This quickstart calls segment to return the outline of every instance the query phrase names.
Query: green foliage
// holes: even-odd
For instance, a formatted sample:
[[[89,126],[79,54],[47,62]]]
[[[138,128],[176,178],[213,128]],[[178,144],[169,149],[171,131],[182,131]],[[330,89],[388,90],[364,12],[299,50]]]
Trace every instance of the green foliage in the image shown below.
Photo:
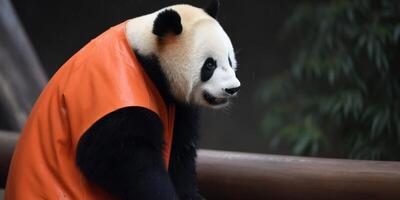
[[[295,60],[290,70],[281,73],[267,81],[262,89],[262,99],[269,108],[261,124],[262,130],[270,140],[270,147],[276,147],[283,144],[288,144],[296,155],[320,155],[324,153],[335,152],[343,157],[362,159],[400,160],[400,5],[400,0],[340,0],[335,1],[322,1],[317,4],[304,4],[296,8],[294,12],[287,22],[285,31],[291,35],[300,36],[299,49]]]

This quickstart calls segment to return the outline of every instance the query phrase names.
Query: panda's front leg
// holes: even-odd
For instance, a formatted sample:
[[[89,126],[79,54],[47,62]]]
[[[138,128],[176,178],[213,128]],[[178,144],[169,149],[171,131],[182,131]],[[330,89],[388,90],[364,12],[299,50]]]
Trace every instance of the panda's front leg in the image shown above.
[[[162,156],[163,136],[163,130],[161,121],[155,113],[144,108],[136,107],[130,107],[117,110],[107,115],[98,121],[84,133],[78,144],[77,151],[77,165],[81,171],[89,181],[99,186],[110,193],[124,200],[132,200],[136,199],[147,200],[173,200],[178,199],[168,173],[165,168]]]
[[[169,172],[177,193],[180,200],[197,200],[204,199],[199,193],[198,191],[196,175],[196,155],[198,135],[198,108],[193,106],[182,104],[177,104],[172,147],[170,161]]]

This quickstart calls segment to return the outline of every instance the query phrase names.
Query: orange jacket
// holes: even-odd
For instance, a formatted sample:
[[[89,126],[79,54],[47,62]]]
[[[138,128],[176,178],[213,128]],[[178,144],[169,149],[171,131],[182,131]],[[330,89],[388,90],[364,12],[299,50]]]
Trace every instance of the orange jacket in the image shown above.
[[[9,173],[5,195],[5,200],[34,200],[38,199],[59,200],[103,200],[111,198],[95,186],[88,183],[76,166],[76,149],[78,141],[85,131],[98,120],[109,113],[121,108],[131,106],[140,106],[151,110],[158,114],[164,126],[164,138],[166,144],[164,154],[165,166],[168,167],[174,120],[175,108],[170,105],[166,105],[155,86],[138,62],[125,36],[125,22],[108,30],[93,40],[83,48],[64,64],[52,78],[38,99],[28,119],[14,153]]]

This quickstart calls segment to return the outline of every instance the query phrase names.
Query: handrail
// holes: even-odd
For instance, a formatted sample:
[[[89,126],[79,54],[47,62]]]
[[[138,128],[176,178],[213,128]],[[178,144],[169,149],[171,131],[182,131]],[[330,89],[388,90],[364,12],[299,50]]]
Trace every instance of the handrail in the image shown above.
[[[4,131],[0,130],[0,188],[2,188],[5,186],[7,174],[8,172],[9,166],[14,148],[19,136],[19,134],[12,132]]]
[[[299,199],[347,199],[351,200],[360,199],[400,199],[400,162],[369,161],[299,157],[291,156],[269,155],[207,150],[200,150],[198,158],[198,174],[200,189],[207,199],[226,199],[224,200],[247,199],[255,200],[262,199],[288,199],[292,200]]]
[[[288,199],[292,200],[301,199],[390,199],[400,199],[400,162],[350,160],[271,155],[208,150],[200,150],[198,154],[198,175],[200,190],[207,199],[241,200]],[[5,180],[6,174],[13,149],[18,137],[16,133],[0,131],[0,182]],[[0,188],[5,186],[0,184]]]

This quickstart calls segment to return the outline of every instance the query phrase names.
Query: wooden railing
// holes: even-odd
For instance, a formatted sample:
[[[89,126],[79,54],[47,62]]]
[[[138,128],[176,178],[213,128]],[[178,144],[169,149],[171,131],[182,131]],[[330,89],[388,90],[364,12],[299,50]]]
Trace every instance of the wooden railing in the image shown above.
[[[347,199],[351,200],[362,199],[400,199],[400,162],[367,161],[315,158],[288,156],[267,155],[246,153],[206,150],[200,150],[198,158],[198,175],[200,190],[205,197],[210,200],[243,200],[286,199],[290,200],[301,199]],[[0,182],[4,184],[0,187],[4,187],[7,171],[13,148],[17,139],[17,133],[0,132]]]
[[[347,199],[351,200],[362,199],[400,199],[400,162],[367,161],[315,158],[287,156],[267,155],[220,151],[200,150],[198,160],[198,169],[200,189],[207,199],[242,200],[286,199],[290,200],[301,199]]]
[[[16,144],[18,138],[18,134],[12,132],[0,131],[0,188],[2,188],[5,186],[8,170],[15,144]]]

